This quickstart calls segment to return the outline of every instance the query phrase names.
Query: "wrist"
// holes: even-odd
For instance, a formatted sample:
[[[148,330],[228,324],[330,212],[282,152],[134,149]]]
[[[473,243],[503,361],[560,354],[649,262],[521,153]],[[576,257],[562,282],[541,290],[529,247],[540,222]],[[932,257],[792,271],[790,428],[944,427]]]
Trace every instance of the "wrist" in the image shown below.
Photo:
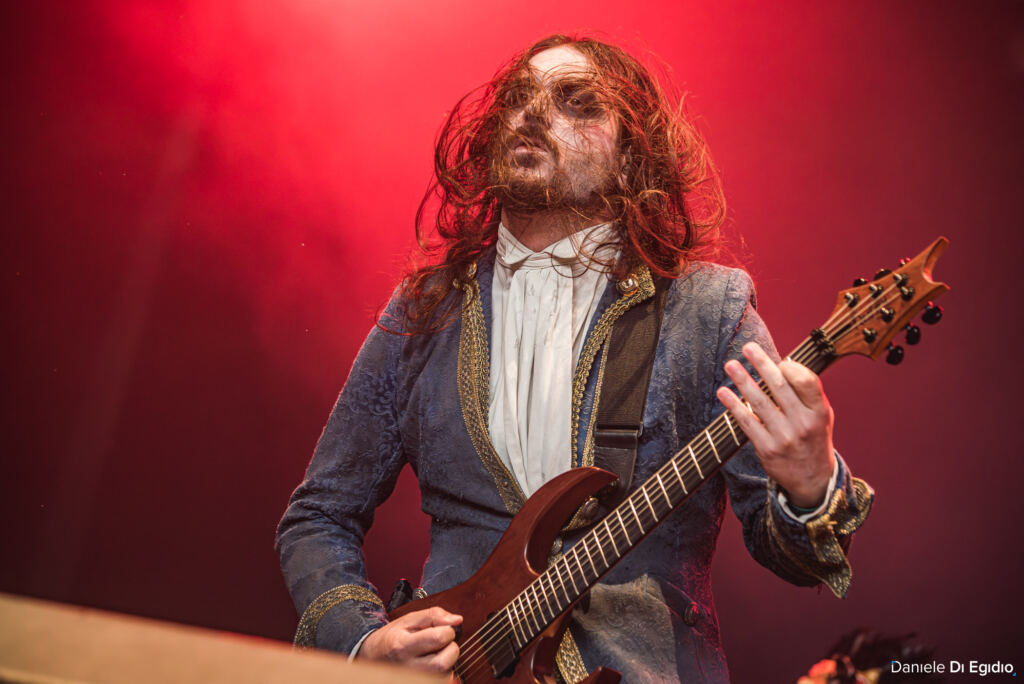
[[[810,512],[820,507],[824,502],[827,489],[827,484],[814,493],[808,494],[803,494],[791,492],[786,489],[787,500],[791,507],[800,512]]]
[[[830,449],[827,457],[817,461],[814,474],[808,473],[803,477],[788,483],[778,483],[785,493],[789,505],[796,509],[801,509],[805,512],[816,510],[824,503],[829,491],[838,463],[834,455],[834,451]]]
[[[380,628],[375,628],[362,636],[349,653],[348,660],[350,662],[359,657],[366,657],[363,647],[368,638],[376,632]]]
[[[355,650],[354,657],[362,659],[375,660],[379,659],[378,646],[379,639],[382,637],[381,628],[376,628],[365,635]]]

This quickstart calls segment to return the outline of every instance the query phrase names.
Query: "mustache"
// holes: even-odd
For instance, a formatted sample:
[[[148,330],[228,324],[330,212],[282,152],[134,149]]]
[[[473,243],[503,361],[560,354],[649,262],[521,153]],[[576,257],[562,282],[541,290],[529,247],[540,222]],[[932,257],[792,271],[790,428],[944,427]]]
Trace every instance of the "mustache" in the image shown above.
[[[543,149],[552,154],[557,154],[557,147],[548,135],[546,130],[542,126],[535,124],[524,124],[513,130],[508,131],[506,135],[506,147],[510,150],[520,143],[524,143],[531,146]]]

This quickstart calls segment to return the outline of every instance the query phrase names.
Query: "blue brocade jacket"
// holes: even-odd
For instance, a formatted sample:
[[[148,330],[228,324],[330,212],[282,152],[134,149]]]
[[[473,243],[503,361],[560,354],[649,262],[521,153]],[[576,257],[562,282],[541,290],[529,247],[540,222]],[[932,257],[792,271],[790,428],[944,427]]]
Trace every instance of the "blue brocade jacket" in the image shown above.
[[[304,479],[294,493],[278,529],[277,544],[285,579],[301,618],[295,643],[348,652],[367,633],[386,622],[383,603],[366,577],[361,545],[377,507],[391,494],[403,464],[411,464],[421,487],[422,510],[431,518],[430,551],[420,584],[427,593],[440,592],[466,580],[481,566],[524,501],[524,495],[490,443],[488,428],[490,293],[494,253],[480,260],[474,285],[463,293],[460,320],[435,335],[400,336],[373,329],[364,343],[320,439]],[[563,679],[574,682],[603,664],[622,672],[624,682],[729,682],[712,596],[709,570],[728,495],[751,556],[780,577],[799,586],[824,583],[838,596],[846,594],[851,572],[844,551],[848,537],[866,518],[874,492],[839,460],[838,479],[825,513],[803,524],[784,511],[752,448],[747,444],[591,591],[589,603],[577,608],[556,659]],[[743,271],[697,262],[670,285],[652,373],[634,479],[639,486],[723,410],[714,390],[728,381],[722,366],[752,340],[776,356],[768,331],[756,311],[752,282]],[[572,426],[574,466],[593,465],[591,422],[599,389],[602,353],[617,317],[655,292],[649,272],[643,267],[633,274],[639,286],[625,292],[610,283],[590,329],[573,378]],[[563,534],[565,550],[582,536],[584,529]]]

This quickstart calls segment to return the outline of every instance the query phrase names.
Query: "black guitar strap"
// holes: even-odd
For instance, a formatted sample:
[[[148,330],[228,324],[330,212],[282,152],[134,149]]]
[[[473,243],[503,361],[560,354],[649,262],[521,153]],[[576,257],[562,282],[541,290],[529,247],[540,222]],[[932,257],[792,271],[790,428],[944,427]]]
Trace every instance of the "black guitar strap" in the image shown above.
[[[655,295],[626,311],[615,324],[611,334],[595,423],[594,440],[594,465],[618,475],[618,479],[601,498],[603,504],[610,506],[617,504],[629,490],[632,481],[639,440],[643,430],[643,415],[665,304],[665,298],[670,280],[655,277]]]

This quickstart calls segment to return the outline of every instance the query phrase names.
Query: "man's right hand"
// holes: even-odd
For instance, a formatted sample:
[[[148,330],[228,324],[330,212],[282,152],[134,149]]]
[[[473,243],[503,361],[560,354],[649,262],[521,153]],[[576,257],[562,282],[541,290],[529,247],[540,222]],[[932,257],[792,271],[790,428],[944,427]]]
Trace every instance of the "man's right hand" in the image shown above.
[[[359,649],[357,657],[395,662],[436,672],[450,672],[457,660],[460,646],[454,641],[456,635],[455,627],[463,622],[462,616],[451,613],[439,607],[427,609],[411,612],[402,616],[371,633]]]

